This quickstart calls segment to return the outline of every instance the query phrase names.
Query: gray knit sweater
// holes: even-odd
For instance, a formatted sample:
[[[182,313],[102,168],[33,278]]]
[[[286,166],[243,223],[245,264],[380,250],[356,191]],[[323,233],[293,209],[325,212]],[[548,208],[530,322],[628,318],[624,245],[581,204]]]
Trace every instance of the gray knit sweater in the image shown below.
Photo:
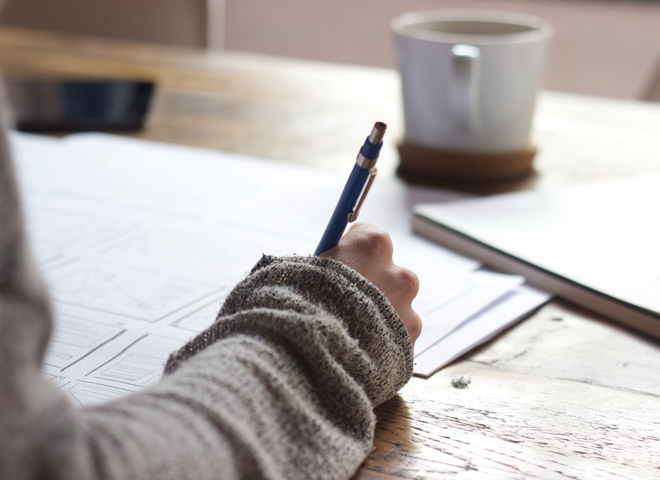
[[[412,375],[412,346],[403,323],[384,296],[365,278],[337,261],[322,258],[265,256],[229,295],[215,324],[169,358],[163,380],[149,389],[111,403],[83,410],[72,407],[63,394],[41,377],[41,365],[52,327],[49,298],[28,256],[16,185],[4,135],[0,135],[0,388],[0,479],[65,479],[130,478],[134,479],[279,478],[349,478],[371,450],[375,423],[373,407],[389,399]]]

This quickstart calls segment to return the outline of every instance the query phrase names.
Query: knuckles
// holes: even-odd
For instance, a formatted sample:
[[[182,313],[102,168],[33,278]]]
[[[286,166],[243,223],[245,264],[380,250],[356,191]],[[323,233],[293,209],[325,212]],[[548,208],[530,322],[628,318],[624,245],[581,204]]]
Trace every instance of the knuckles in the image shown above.
[[[393,246],[392,241],[388,233],[382,230],[370,230],[362,232],[354,238],[355,246],[359,249],[364,251],[370,258],[385,259],[391,262],[393,251]]]
[[[417,313],[413,311],[410,316],[410,318],[406,321],[404,321],[407,330],[414,344],[417,339],[421,333],[422,329],[422,324],[421,317]]]
[[[394,282],[397,286],[397,290],[402,297],[410,301],[415,298],[419,290],[419,277],[411,270],[404,267],[397,267],[396,271],[394,274]]]

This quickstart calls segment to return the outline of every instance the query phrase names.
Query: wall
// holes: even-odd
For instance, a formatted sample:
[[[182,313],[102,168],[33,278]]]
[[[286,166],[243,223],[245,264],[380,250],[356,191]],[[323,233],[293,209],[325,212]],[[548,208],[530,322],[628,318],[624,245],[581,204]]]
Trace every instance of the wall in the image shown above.
[[[516,11],[537,15],[549,20],[554,26],[555,34],[551,46],[545,80],[545,88],[556,90],[624,98],[641,98],[650,89],[660,64],[660,2],[646,1],[545,0],[312,0],[226,0],[226,48],[231,49],[337,62],[386,67],[395,67],[395,59],[389,24],[392,18],[406,11],[448,8],[481,8]]]
[[[224,0],[5,0],[0,17],[0,24],[86,35],[98,36],[155,43],[162,43],[193,47],[206,47],[210,43],[221,45],[223,36],[220,32],[223,22]],[[213,21],[214,28],[209,28],[209,21]]]

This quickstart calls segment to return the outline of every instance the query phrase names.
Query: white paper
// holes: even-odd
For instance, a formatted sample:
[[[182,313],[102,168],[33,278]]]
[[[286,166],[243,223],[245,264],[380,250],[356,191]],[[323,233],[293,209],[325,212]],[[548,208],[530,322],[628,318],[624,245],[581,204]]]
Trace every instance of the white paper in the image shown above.
[[[492,304],[524,282],[524,277],[478,271],[465,276],[449,278],[431,285],[413,302],[413,306],[423,319],[422,331],[415,345],[415,355],[420,354],[436,342],[451,332],[477,313],[484,311]]]
[[[33,250],[49,284],[56,311],[55,332],[46,355],[44,374],[83,407],[145,388],[159,378],[168,355],[213,323],[227,293],[253,266],[263,254],[312,254],[348,177],[249,157],[98,134],[84,134],[58,139],[19,134],[11,135],[27,209],[28,229]],[[419,296],[415,303],[426,326],[417,346],[430,346],[523,281],[518,277],[476,271],[481,265],[409,233],[410,207],[419,200],[463,198],[463,194],[405,187],[402,182],[377,180],[359,218],[377,224],[389,232],[395,245],[394,260],[418,273],[421,283]],[[476,344],[484,335],[475,331],[469,341]],[[347,159],[347,176],[353,164]]]
[[[545,303],[550,299],[550,295],[526,285],[521,285],[496,301],[487,309],[475,315],[458,328],[432,345],[423,352],[415,356],[414,374],[419,376],[427,377],[473,348],[484,343],[532,311]]]

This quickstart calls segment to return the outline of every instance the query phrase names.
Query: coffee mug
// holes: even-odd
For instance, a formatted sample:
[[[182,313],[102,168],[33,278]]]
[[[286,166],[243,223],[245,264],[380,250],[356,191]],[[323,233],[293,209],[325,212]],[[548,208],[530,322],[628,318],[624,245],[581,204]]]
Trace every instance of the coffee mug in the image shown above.
[[[553,31],[549,23],[537,17],[507,12],[467,10],[463,11],[439,11],[407,13],[393,20],[392,26],[395,36],[402,84],[405,124],[405,143],[420,147],[452,152],[483,153],[515,152],[530,148],[532,121],[537,93],[540,89],[547,43]]]

